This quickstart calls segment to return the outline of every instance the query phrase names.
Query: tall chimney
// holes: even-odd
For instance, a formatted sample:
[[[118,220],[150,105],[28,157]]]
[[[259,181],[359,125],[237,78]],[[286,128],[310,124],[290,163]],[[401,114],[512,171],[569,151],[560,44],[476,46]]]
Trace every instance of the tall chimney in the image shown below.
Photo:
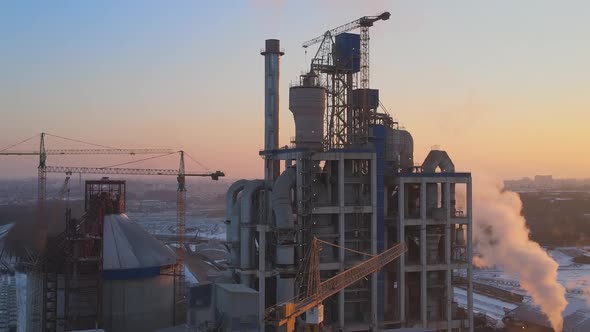
[[[277,39],[267,39],[265,42],[265,48],[261,53],[265,58],[265,143],[264,148],[266,151],[271,150],[275,150],[279,148],[279,88],[280,64],[280,57],[285,54],[280,48],[280,41]],[[265,180],[272,181],[278,177],[280,170],[280,165],[279,160],[275,160],[271,155],[267,154],[265,162]]]

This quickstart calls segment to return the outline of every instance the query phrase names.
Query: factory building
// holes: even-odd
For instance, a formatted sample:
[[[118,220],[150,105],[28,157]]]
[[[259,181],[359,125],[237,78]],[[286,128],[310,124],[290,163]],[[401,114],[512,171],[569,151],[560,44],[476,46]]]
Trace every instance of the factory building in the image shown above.
[[[309,281],[309,247],[314,237],[332,245],[323,245],[319,255],[320,279],[326,280],[399,243],[406,243],[407,252],[379,271],[356,282],[323,301],[323,317],[312,323],[344,331],[364,331],[391,328],[426,328],[438,331],[472,331],[472,244],[471,173],[456,171],[453,161],[445,151],[433,149],[422,163],[414,163],[413,137],[409,132],[399,128],[389,115],[379,110],[379,89],[356,88],[362,66],[358,65],[362,39],[359,35],[346,33],[326,37],[308,72],[300,77],[300,82],[289,89],[289,108],[294,118],[296,135],[290,145],[281,147],[278,140],[280,59],[283,54],[278,40],[267,40],[265,49],[261,53],[265,58],[265,145],[260,154],[264,159],[264,179],[236,181],[227,192],[227,236],[235,282],[258,292],[258,307],[249,310],[258,317],[258,330],[275,329],[265,316],[268,308],[306,296],[305,290]],[[459,308],[453,299],[454,274],[467,276],[467,308]],[[297,319],[297,326],[303,326],[313,313]]]

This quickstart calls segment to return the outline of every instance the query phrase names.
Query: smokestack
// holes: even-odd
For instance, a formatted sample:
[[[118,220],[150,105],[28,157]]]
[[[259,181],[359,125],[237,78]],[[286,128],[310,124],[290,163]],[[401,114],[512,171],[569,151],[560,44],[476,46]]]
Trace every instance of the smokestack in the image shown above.
[[[265,42],[265,49],[260,52],[265,58],[265,141],[264,150],[275,150],[279,148],[279,87],[280,65],[280,57],[285,54],[280,48],[280,41],[276,39],[267,39]],[[267,155],[267,159],[265,162],[265,180],[273,180],[277,178],[279,174],[279,160],[271,160],[272,157]]]

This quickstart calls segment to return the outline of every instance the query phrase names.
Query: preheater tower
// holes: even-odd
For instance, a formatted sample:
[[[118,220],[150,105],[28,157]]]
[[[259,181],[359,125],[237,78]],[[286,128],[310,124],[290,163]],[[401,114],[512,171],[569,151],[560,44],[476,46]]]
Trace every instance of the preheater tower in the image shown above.
[[[266,49],[261,52],[265,57],[265,149],[258,153],[265,159],[265,180],[239,180],[227,192],[227,210],[228,236],[233,266],[232,277],[243,289],[258,292],[257,305],[253,302],[244,311],[209,318],[222,324],[225,330],[263,331],[271,323],[265,316],[265,308],[302,295],[309,281],[306,256],[313,238],[336,245],[320,250],[318,266],[320,280],[326,280],[402,242],[408,243],[408,252],[401,256],[399,262],[358,281],[324,301],[323,326],[343,331],[364,331],[393,328],[426,328],[438,331],[473,331],[472,282],[458,286],[456,276],[471,278],[471,173],[457,172],[445,151],[433,150],[421,165],[414,165],[413,138],[409,132],[399,128],[390,115],[378,112],[378,90],[365,91],[353,88],[359,85],[359,66],[354,65],[359,56],[360,42],[358,35],[339,33],[334,40],[328,33],[307,74],[301,76],[299,84],[290,88],[289,105],[295,121],[295,146],[278,148],[278,88],[280,49],[278,40],[266,40]],[[359,124],[361,139],[344,131],[329,130],[342,114],[350,115],[350,124]],[[467,288],[468,308],[459,308],[453,297],[455,287]],[[465,187],[465,203],[456,203],[455,186]],[[363,112],[354,103],[363,105],[362,98],[372,101],[370,112]],[[322,321],[310,316],[301,319],[312,325]],[[281,161],[285,164],[284,170],[278,169]],[[303,321],[296,321],[303,328]]]

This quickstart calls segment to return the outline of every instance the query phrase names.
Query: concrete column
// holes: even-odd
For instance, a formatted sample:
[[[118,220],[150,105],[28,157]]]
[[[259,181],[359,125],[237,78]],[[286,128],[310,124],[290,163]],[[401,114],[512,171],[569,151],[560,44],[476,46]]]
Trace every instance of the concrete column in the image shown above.
[[[427,327],[428,320],[427,319],[427,253],[426,220],[426,184],[424,179],[422,179],[420,185],[420,218],[421,222],[420,233],[420,254],[421,274],[421,278],[420,282],[421,286],[420,298],[421,318],[423,327]]]
[[[454,293],[452,285],[451,252],[452,243],[451,240],[451,226],[450,221],[451,205],[450,203],[452,198],[450,196],[450,182],[446,181],[444,184],[444,198],[443,205],[446,210],[446,214],[445,218],[446,222],[445,229],[445,260],[447,269],[446,270],[446,292],[447,296],[446,301],[446,308],[447,331],[451,332],[452,310],[452,302]]]
[[[473,275],[472,254],[473,256],[472,227],[473,223],[472,220],[473,216],[472,191],[472,180],[473,179],[469,178],[467,184],[466,196],[467,204],[467,216],[468,220],[467,231],[467,255],[468,269],[467,273],[468,285],[468,290],[467,294],[468,300],[468,309],[469,331],[472,332],[474,331],[473,322],[474,324],[473,315]]]
[[[404,189],[405,185],[402,177],[399,178],[398,195],[398,213],[399,215],[397,227],[398,227],[398,243],[405,242],[405,217],[404,219],[405,211],[405,191]],[[399,257],[399,268],[398,283],[399,305],[399,313],[400,321],[405,322],[405,290],[406,292],[405,283],[405,253]]]
[[[377,252],[377,203],[377,159],[376,154],[373,154],[371,161],[371,203],[372,207],[371,220],[371,253],[376,256]],[[371,277],[371,323],[375,328],[377,325],[377,312],[378,282],[378,275],[380,271],[373,273]]]
[[[328,176],[328,178],[332,178],[333,174],[333,163],[330,161],[326,161],[326,172]],[[333,189],[331,185],[327,185],[327,200],[329,203],[329,205],[332,205],[333,199],[333,193],[332,191]]]
[[[344,197],[345,193],[344,182],[345,162],[343,154],[341,154],[338,163],[338,202],[339,206],[338,225],[339,239],[338,237],[339,249],[339,270],[340,272],[344,271],[345,241],[345,215],[344,213],[345,201]],[[344,289],[338,293],[338,320],[340,329],[345,327],[345,315],[344,311],[345,301],[345,296]]]
[[[265,191],[265,199],[266,209],[263,221],[266,225],[258,225],[263,227],[262,231],[259,231],[259,282],[259,308],[260,332],[264,332],[265,330],[264,311],[266,307],[265,284],[266,268],[265,264],[266,264],[265,252],[266,246],[265,236],[269,226],[274,223],[273,216],[273,209],[271,197],[272,192],[270,189],[275,182],[267,179],[267,187]],[[279,167],[280,163],[276,163],[276,167]]]
[[[384,218],[389,216],[388,209],[388,199],[389,187],[385,185],[384,186],[384,194],[383,192],[384,198]],[[386,249],[388,249],[388,246],[386,241],[384,244]],[[387,239],[386,237],[385,239]]]
[[[304,171],[303,162],[309,162],[309,160],[303,161],[303,159],[307,157],[302,153],[297,153],[296,174],[296,184],[295,191],[297,203],[296,212],[297,212],[296,225],[299,225],[300,228],[303,223],[302,218],[302,208],[303,186],[303,177]],[[295,248],[295,266],[299,266],[299,260],[306,256],[303,248],[301,245],[304,241],[302,232],[296,232],[296,241],[298,245]]]
[[[388,240],[388,225],[385,218],[389,217],[388,210],[388,187],[384,186],[383,198],[384,200],[384,246],[385,250],[390,249],[391,245]],[[392,296],[391,291],[391,284],[392,280],[390,280],[389,274],[385,274],[384,281],[384,290],[383,288],[384,296],[384,308],[389,308],[390,304],[392,306],[390,297]],[[385,316],[385,311],[384,314]]]
[[[268,225],[257,225],[257,229],[259,236],[259,254],[258,277],[259,299],[259,321],[260,331],[264,331],[265,327],[264,314],[266,305],[265,301],[265,278],[266,274],[265,259],[266,237],[266,233],[268,229]]]

